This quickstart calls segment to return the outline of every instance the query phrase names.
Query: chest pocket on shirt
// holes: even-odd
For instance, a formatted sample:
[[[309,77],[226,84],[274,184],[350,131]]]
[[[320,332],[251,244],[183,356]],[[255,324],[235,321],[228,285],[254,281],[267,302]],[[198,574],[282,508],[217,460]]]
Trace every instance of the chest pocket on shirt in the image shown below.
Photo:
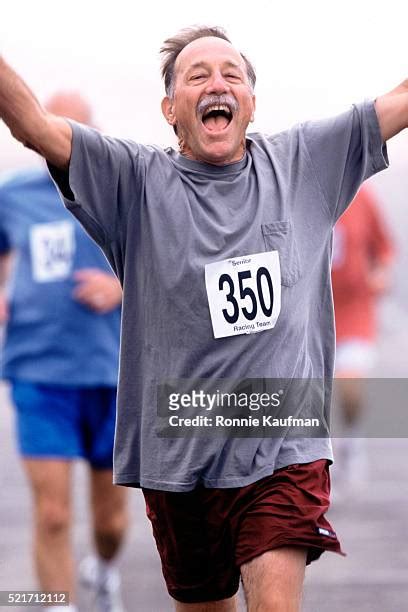
[[[289,221],[277,221],[261,225],[265,247],[267,251],[277,250],[279,253],[281,272],[281,277],[282,285],[289,287],[293,286],[300,279],[300,259],[292,227]]]

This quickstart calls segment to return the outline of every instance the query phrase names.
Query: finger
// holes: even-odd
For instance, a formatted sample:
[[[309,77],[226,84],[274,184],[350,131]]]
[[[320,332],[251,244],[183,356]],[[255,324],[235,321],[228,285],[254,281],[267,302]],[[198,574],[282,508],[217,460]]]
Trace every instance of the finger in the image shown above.
[[[84,284],[99,283],[101,280],[101,276],[98,272],[94,271],[89,271],[81,270],[73,274],[73,281],[79,284]]]
[[[100,270],[96,268],[82,268],[73,272],[73,277],[76,278],[81,279],[85,279],[96,274],[100,274]]]
[[[73,295],[75,299],[84,300],[91,299],[93,294],[94,294],[94,291],[90,290],[87,286],[82,285],[77,287],[73,290]]]
[[[98,302],[97,300],[93,299],[93,300],[85,302],[81,302],[82,305],[88,308],[94,312],[98,314],[103,314],[108,311],[105,304],[106,303],[102,301]]]

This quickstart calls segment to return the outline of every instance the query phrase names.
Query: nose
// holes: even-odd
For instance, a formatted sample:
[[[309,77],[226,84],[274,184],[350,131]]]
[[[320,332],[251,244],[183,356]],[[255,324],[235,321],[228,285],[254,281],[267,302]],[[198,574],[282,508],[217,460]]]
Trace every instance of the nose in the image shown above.
[[[211,76],[211,77],[207,83],[206,93],[210,94],[214,94],[214,93],[219,95],[228,92],[230,89],[228,82],[224,78],[222,74],[218,71],[215,71]]]

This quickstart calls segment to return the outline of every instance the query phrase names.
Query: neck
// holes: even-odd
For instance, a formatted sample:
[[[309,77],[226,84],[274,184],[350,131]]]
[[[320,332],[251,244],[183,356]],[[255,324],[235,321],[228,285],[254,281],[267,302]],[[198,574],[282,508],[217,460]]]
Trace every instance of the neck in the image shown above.
[[[244,138],[236,154],[233,159],[224,159],[220,160],[208,159],[194,155],[190,148],[186,145],[184,140],[181,135],[178,139],[179,153],[185,157],[189,159],[218,166],[227,165],[237,162],[242,160],[245,154],[246,150],[246,139]]]

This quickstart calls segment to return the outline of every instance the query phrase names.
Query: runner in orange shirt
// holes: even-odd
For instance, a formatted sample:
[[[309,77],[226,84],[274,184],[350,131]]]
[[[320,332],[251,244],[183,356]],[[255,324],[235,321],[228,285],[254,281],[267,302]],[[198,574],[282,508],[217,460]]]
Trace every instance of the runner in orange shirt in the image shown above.
[[[375,345],[378,331],[377,310],[378,299],[388,289],[390,281],[390,265],[393,259],[393,247],[392,240],[371,190],[363,186],[349,208],[341,217],[335,226],[333,250],[332,275],[336,325],[336,366],[337,386],[342,419],[344,423],[344,437],[338,447],[338,463],[340,472],[349,482],[361,480],[365,470],[363,443],[361,436],[361,421],[364,393],[363,379],[369,375],[375,359]]]

